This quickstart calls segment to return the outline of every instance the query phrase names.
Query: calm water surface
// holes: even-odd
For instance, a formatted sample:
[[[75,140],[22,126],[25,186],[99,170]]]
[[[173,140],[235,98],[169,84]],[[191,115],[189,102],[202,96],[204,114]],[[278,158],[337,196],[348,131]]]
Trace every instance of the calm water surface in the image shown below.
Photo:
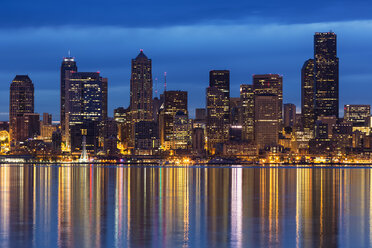
[[[0,169],[0,247],[203,247],[372,247],[372,169],[282,168],[206,168],[113,167],[78,166],[61,167],[57,166],[3,165]]]

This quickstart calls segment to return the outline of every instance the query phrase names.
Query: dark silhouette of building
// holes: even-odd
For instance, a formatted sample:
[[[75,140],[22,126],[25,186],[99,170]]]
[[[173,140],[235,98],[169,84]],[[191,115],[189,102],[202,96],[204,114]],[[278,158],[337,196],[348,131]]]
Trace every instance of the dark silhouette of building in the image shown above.
[[[160,144],[158,129],[157,123],[153,121],[140,121],[135,124],[135,149],[138,150],[156,150],[159,148]],[[152,155],[152,152],[148,153]]]
[[[303,127],[312,130],[314,129],[315,118],[314,113],[314,101],[315,93],[314,89],[315,85],[314,80],[315,80],[314,73],[314,59],[308,59],[304,64],[301,71],[301,113],[302,123]]]
[[[315,87],[315,120],[320,116],[332,116],[339,117],[339,60],[337,56],[337,51],[336,34],[332,32],[326,32],[322,33],[315,33],[314,38],[314,65]]]
[[[295,125],[296,121],[296,106],[294,104],[288,103],[289,104],[284,104],[284,126],[287,127],[293,127]]]
[[[52,123],[52,115],[48,113],[43,113],[43,117],[42,124],[45,125],[51,125]]]
[[[132,116],[132,122],[135,123],[139,121],[153,121],[152,99],[153,101],[152,94],[153,83],[152,78],[152,62],[150,58],[149,60],[142,50],[141,50],[138,56],[134,59],[132,59],[131,77],[130,84],[130,108]]]
[[[77,72],[78,69],[76,63],[75,59],[72,57],[64,57],[61,65],[60,78],[60,121],[61,125],[62,135],[64,135],[65,131],[65,104],[66,84],[66,72]]]
[[[283,122],[282,112],[283,104],[283,77],[277,74],[264,74],[262,75],[253,75],[253,87],[254,93],[255,95],[270,94],[278,96],[277,98],[278,102],[278,112],[277,110],[279,122],[281,125]]]
[[[26,75],[17,75],[12,82],[10,88],[10,99],[9,110],[10,132],[10,136],[11,142],[23,141],[29,137],[29,133],[28,130],[25,130],[25,120],[24,115],[34,113],[34,86],[30,78]]]
[[[254,139],[254,94],[253,85],[245,84],[244,84],[240,86],[240,95],[241,109],[242,139],[248,141],[253,141]]]

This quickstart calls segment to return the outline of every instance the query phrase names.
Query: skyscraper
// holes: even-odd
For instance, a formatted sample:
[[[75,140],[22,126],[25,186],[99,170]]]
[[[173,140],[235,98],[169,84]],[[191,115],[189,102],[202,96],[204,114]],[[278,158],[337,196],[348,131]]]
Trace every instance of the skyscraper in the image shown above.
[[[228,135],[228,131],[230,122],[230,71],[228,70],[211,70],[210,73],[209,78],[210,82],[209,83],[209,87],[214,87],[221,91],[222,92],[224,97],[222,102],[224,107],[224,111],[223,120],[224,122],[226,135]]]
[[[88,151],[92,152],[96,152],[96,148],[98,147],[99,127],[100,122],[105,119],[104,109],[107,104],[107,91],[103,90],[107,88],[107,79],[102,78],[98,72],[66,72],[66,79],[65,110],[66,112],[65,117],[66,139],[67,146],[72,151],[78,151],[81,149],[82,137],[86,135],[86,146]]]
[[[34,86],[30,78],[26,75],[17,75],[13,80],[10,87],[10,99],[9,110],[10,132],[10,137],[11,141],[22,141],[27,138],[28,138],[28,134],[21,135],[24,130],[24,120],[23,118],[25,114],[29,114],[34,113]]]
[[[174,125],[175,117],[176,113],[180,111],[188,117],[188,95],[186,91],[164,91],[164,101],[163,105],[160,109],[159,124],[160,134],[160,138],[161,146],[165,149],[172,149],[172,143],[174,132]]]
[[[262,75],[254,75],[253,78],[253,85],[254,93],[255,95],[270,94],[278,96],[277,101],[278,99],[278,112],[277,110],[279,122],[281,125],[283,122],[282,112],[283,104],[283,77],[277,74],[264,74]]]
[[[254,117],[255,123],[254,129],[255,137],[255,141],[259,149],[263,149],[266,146],[277,145],[278,143],[279,122],[278,113],[279,110],[278,105],[279,101],[278,100],[279,97],[277,95],[269,94],[263,94],[259,95],[255,95],[255,109],[254,113],[255,119]]]
[[[304,64],[301,71],[301,105],[302,123],[303,127],[312,130],[314,129],[315,118],[314,115],[314,98],[315,94],[314,89],[315,85],[314,80],[315,80],[314,73],[314,59],[308,59]]]
[[[65,117],[65,97],[66,89],[65,91],[66,83],[66,72],[71,71],[77,72],[78,69],[74,58],[72,57],[64,57],[61,65],[60,78],[60,119],[62,134],[63,136],[65,133],[65,121],[64,123]]]
[[[332,32],[326,32],[322,33],[315,33],[314,38],[314,64],[315,86],[315,120],[320,116],[334,116],[338,118],[339,114],[339,60],[337,56],[337,51],[336,34]]]
[[[229,132],[228,126],[226,125],[225,114],[226,114],[225,110],[226,108],[225,103],[226,97],[222,91],[215,87],[208,87],[206,91],[207,116],[207,123],[206,128],[207,132],[207,144],[209,153],[214,153],[216,145],[224,142],[228,140]]]
[[[253,85],[246,84],[242,84],[240,87],[240,95],[241,109],[242,131],[242,136],[243,140],[253,141],[254,139],[254,96]]]
[[[143,50],[141,50],[138,56],[134,59],[132,59],[131,77],[130,84],[130,106],[132,117],[132,122],[134,123],[140,121],[153,121],[152,100],[152,89],[153,85],[152,76],[152,62],[143,52]]]

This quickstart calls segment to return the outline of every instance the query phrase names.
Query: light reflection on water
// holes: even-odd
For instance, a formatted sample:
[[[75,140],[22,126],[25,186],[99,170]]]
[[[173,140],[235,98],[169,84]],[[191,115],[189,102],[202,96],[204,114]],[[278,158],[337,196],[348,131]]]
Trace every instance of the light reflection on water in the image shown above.
[[[53,166],[11,165],[0,167],[0,247],[203,247],[278,247],[372,247],[372,242],[372,169],[316,168],[238,168],[137,167]]]

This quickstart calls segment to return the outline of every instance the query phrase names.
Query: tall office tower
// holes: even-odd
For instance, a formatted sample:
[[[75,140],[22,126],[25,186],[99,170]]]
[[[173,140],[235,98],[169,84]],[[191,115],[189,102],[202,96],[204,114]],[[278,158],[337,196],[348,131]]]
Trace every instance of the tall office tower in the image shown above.
[[[10,138],[12,142],[23,141],[27,136],[21,134],[23,128],[22,127],[23,120],[21,120],[25,114],[34,113],[34,86],[30,78],[26,75],[17,75],[12,82],[10,86],[10,101],[9,108]]]
[[[315,120],[320,116],[332,116],[339,117],[339,60],[337,56],[336,34],[332,32],[327,32],[323,33],[315,33],[314,38],[314,66],[315,88]]]
[[[174,128],[174,118],[176,113],[180,111],[184,113],[188,116],[188,95],[186,91],[164,91],[164,105],[160,108],[159,123],[160,139],[161,145],[164,149],[169,150],[167,149],[172,149],[172,143],[174,132],[173,134]]]
[[[214,87],[221,91],[222,92],[224,97],[222,102],[224,107],[224,116],[223,114],[224,127],[227,137],[230,124],[230,71],[228,70],[211,70],[210,73],[209,78],[210,82],[209,83],[209,87]]]
[[[241,110],[242,132],[242,138],[243,140],[252,141],[254,140],[254,96],[253,85],[243,84],[240,87],[240,94]]]
[[[65,57],[62,62],[60,74],[60,122],[61,126],[62,136],[64,136],[65,132],[65,100],[66,88],[65,90],[66,84],[66,72],[77,72],[78,69],[76,63],[75,59],[72,57]]]
[[[107,96],[107,92],[103,89],[107,87],[107,79],[102,78],[98,72],[66,72],[66,83],[65,88],[66,92],[65,97],[65,112],[66,145],[72,152],[81,150],[83,136],[86,136],[86,147],[89,152],[96,152],[96,147],[98,147],[99,128],[99,124],[105,117],[104,109],[107,104]]]
[[[345,105],[344,108],[344,120],[353,124],[353,126],[366,126],[367,122],[367,118],[370,117],[370,105]]]
[[[140,121],[153,121],[152,98],[152,89],[153,85],[152,76],[152,63],[150,58],[149,60],[142,50],[141,50],[138,56],[134,59],[132,59],[132,64],[130,86],[130,106],[132,117],[132,122],[134,123]]]
[[[225,111],[226,107],[225,103],[226,97],[222,91],[215,87],[208,87],[206,91],[207,116],[206,132],[207,134],[207,143],[208,151],[213,154],[215,151],[216,145],[227,141],[229,136],[229,130],[226,126],[225,114],[227,113]]]
[[[287,127],[293,127],[295,125],[296,121],[296,106],[294,104],[288,103],[289,104],[284,104],[284,126]]]
[[[308,59],[304,64],[301,71],[301,105],[302,123],[303,127],[312,130],[314,129],[315,118],[314,115],[314,98],[315,94],[314,89],[315,85],[314,80],[315,79],[314,74],[314,59]]]
[[[272,94],[278,96],[278,112],[277,110],[279,122],[281,124],[283,123],[282,118],[283,96],[283,77],[277,74],[264,74],[262,75],[254,75],[253,78],[253,85],[254,93],[255,95],[268,94]]]
[[[278,105],[279,101],[278,100],[279,97],[277,95],[269,94],[263,94],[259,95],[255,95],[255,107],[254,116],[255,124],[254,128],[255,138],[255,142],[260,150],[266,146],[277,145],[278,143],[279,121],[278,114],[279,110]]]
[[[52,114],[47,113],[43,113],[43,122],[42,120],[43,125],[51,125],[52,123]]]

